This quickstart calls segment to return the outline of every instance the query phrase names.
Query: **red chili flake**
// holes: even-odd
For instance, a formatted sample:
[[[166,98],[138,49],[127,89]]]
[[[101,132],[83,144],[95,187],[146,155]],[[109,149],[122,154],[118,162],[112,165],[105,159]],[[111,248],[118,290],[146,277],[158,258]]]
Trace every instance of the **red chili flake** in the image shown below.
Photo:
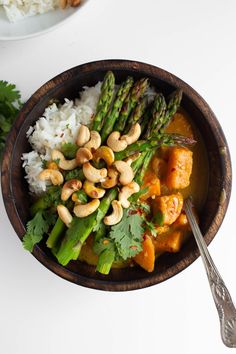
[[[130,245],[130,249],[135,250],[137,249],[137,246],[133,246],[135,245],[131,246]]]
[[[173,168],[172,167],[171,172],[173,172],[177,169],[175,168]]]
[[[60,136],[62,138],[64,135],[63,131]]]

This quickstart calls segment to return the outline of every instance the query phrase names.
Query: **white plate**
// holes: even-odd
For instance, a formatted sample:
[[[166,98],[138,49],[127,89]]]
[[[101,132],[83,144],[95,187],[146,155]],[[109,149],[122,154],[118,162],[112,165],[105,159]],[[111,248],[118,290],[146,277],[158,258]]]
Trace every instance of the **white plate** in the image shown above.
[[[0,8],[0,40],[17,40],[29,38],[45,33],[59,26],[67,21],[79,10],[81,6],[75,8],[71,7],[63,10],[61,9],[57,9],[41,15],[32,16],[15,23],[10,23],[7,18],[2,8]]]

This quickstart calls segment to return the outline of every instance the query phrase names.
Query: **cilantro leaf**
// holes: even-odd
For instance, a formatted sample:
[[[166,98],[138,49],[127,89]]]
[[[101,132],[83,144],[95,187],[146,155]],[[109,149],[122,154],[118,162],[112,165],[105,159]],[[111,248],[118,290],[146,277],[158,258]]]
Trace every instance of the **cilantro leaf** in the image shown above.
[[[48,232],[50,225],[54,223],[55,221],[55,214],[54,217],[51,213],[47,213],[41,210],[39,210],[35,215],[33,219],[28,222],[26,226],[26,233],[23,238],[23,245],[25,249],[31,252],[33,251],[33,248],[35,244],[39,243],[42,239],[44,234]]]
[[[145,219],[145,226],[144,224],[145,229],[148,229],[151,233],[153,237],[156,237],[157,235],[157,231],[155,226],[152,222]]]
[[[11,102],[18,101],[20,98],[20,94],[18,90],[16,90],[16,86],[5,81],[0,80],[0,101],[4,102],[5,101]]]
[[[8,82],[0,80],[0,159],[5,146],[6,138],[7,135],[10,130],[13,123],[17,115],[22,104],[21,105],[20,98],[20,94],[18,90],[17,91],[15,85],[9,84]]]
[[[75,158],[77,150],[78,150],[78,146],[76,144],[70,143],[63,143],[61,147],[61,151],[63,154],[67,159],[71,159]]]
[[[69,171],[65,173],[65,180],[67,181],[71,179],[78,179],[82,181],[85,179],[83,172],[81,168],[76,168],[73,170]]]
[[[62,188],[59,186],[50,186],[48,189],[47,193],[43,196],[45,205],[52,206],[52,205],[56,207],[57,205],[62,203],[61,196],[61,192]]]
[[[114,243],[115,242],[107,237],[104,237],[95,242],[94,241],[93,250],[95,253],[95,254],[99,255],[105,250],[113,250],[115,248]]]
[[[133,236],[134,234],[134,239],[138,241],[139,241],[140,238],[139,235],[142,235],[143,231],[142,223],[143,221],[139,214],[137,213],[130,216],[128,217],[132,219],[129,221],[130,227],[130,231]]]
[[[111,227],[111,230],[109,234],[109,238],[113,240],[118,252],[118,255],[124,260],[129,259],[127,258],[133,257],[137,254],[142,250],[142,245],[144,229],[142,225],[143,221],[142,217],[136,212],[132,210],[125,210],[123,216],[122,220],[117,224]]]

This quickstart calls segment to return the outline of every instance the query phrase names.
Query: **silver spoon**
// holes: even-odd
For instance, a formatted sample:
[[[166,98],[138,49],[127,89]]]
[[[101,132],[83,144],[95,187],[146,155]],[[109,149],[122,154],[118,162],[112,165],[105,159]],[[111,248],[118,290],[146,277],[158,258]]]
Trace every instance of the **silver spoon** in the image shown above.
[[[230,294],[223,281],[208,251],[207,246],[202,235],[198,225],[195,217],[192,211],[192,204],[190,198],[187,198],[184,203],[184,208],[190,225],[197,244],[205,267],[209,282],[212,293],[218,313],[220,321],[222,342],[228,347],[236,348],[236,310],[231,298]]]

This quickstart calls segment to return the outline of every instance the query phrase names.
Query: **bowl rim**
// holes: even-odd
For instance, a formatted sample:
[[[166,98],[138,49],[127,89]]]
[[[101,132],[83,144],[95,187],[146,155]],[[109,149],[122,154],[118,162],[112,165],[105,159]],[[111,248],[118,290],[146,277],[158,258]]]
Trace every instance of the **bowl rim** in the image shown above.
[[[192,87],[176,76],[167,71],[153,65],[131,60],[121,59],[105,59],[78,65],[59,74],[44,84],[36,91],[32,95],[22,108],[16,119],[8,136],[3,154],[1,180],[3,200],[8,217],[18,237],[21,239],[20,235],[25,228],[19,217],[17,210],[14,203],[14,197],[11,185],[11,167],[12,161],[11,157],[15,144],[15,139],[17,135],[16,124],[22,116],[25,120],[29,113],[38,103],[43,96],[59,85],[62,85],[68,78],[73,77],[73,73],[78,71],[91,72],[95,69],[104,71],[120,69],[123,64],[126,70],[131,70],[137,72],[144,71],[164,81],[168,84],[177,88],[181,87],[185,95],[193,102],[210,124],[214,124],[217,128],[215,134],[220,142],[219,149],[222,148],[222,152],[220,155],[222,169],[225,177],[223,181],[222,197],[218,204],[216,213],[205,236],[205,240],[208,246],[218,231],[222,223],[226,213],[230,199],[232,179],[232,172],[229,148],[222,129],[215,115],[207,103]],[[191,251],[188,255],[188,259],[179,267],[173,266],[168,268],[161,280],[157,280],[157,274],[148,273],[142,279],[119,281],[114,281],[103,279],[98,279],[88,278],[72,271],[60,265],[46,254],[37,244],[32,253],[36,259],[50,270],[61,277],[71,282],[87,287],[100,290],[113,291],[124,291],[140,289],[160,283],[179,273],[190,265],[199,257],[199,253],[198,249]]]

